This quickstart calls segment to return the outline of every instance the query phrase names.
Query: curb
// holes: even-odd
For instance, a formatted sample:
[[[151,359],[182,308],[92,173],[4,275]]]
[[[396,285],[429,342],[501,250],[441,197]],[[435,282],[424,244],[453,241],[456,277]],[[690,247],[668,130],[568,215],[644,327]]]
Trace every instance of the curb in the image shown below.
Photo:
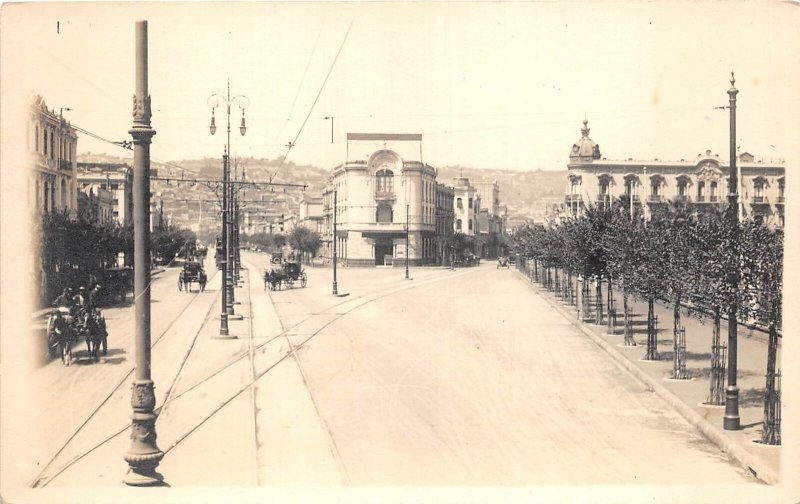
[[[582,323],[570,316],[566,310],[531,285],[535,292],[571,323],[585,334],[597,345],[613,358],[615,362],[623,367],[674,409],[685,419],[720,449],[763,482],[772,485],[777,484],[779,480],[777,473],[759,458],[746,450],[693,410],[680,399],[626,358]],[[523,279],[530,280],[517,269],[516,274]]]

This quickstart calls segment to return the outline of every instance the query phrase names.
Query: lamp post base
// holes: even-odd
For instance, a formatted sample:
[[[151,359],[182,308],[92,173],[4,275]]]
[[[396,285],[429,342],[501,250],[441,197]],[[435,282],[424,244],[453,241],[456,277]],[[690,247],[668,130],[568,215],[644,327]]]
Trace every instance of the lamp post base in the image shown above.
[[[728,386],[726,389],[726,393],[725,412],[723,420],[723,426],[724,430],[740,430],[740,420],[738,398],[739,400],[739,389],[735,386]]]
[[[131,445],[123,458],[129,465],[129,471],[123,480],[125,484],[133,486],[154,486],[163,484],[163,476],[155,470],[164,455],[156,444],[156,436],[155,423],[157,416],[154,412],[155,405],[154,386],[152,380],[145,379],[143,380],[134,380],[132,387],[132,395],[131,404],[133,408],[131,432]]]

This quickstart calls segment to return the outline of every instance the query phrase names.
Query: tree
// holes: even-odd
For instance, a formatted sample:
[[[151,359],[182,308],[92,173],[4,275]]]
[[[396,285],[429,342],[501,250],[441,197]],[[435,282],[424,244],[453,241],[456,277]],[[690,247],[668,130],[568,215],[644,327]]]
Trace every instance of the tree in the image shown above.
[[[296,226],[290,233],[288,237],[288,243],[293,250],[301,252],[305,258],[306,253],[311,257],[313,257],[319,249],[321,242],[319,234],[303,226]]]
[[[635,278],[635,272],[639,262],[636,255],[638,246],[637,241],[641,232],[642,225],[640,220],[630,218],[624,205],[620,204],[613,207],[609,222],[605,232],[601,239],[605,252],[607,273],[618,283],[622,291],[623,299],[624,329],[624,344],[628,346],[635,346],[636,344],[630,329],[630,322],[629,297],[634,290]]]

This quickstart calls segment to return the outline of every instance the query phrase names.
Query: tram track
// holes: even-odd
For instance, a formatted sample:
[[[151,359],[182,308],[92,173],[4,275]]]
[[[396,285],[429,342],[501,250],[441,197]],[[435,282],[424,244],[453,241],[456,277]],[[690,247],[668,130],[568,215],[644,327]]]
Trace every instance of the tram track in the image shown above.
[[[179,371],[169,385],[167,396],[161,405],[154,410],[158,416],[170,405],[243,360],[248,359],[250,379],[241,387],[181,435],[163,451],[165,456],[173,450],[243,393],[249,391],[253,425],[253,440],[256,462],[254,466],[256,473],[252,478],[259,484],[257,457],[258,453],[258,432],[256,394],[258,381],[280,364],[291,357],[296,362],[317,414],[324,425],[346,484],[348,478],[331,433],[315,401],[311,388],[296,352],[300,348],[304,346],[332,324],[361,307],[399,292],[420,287],[454,277],[448,276],[417,281],[413,284],[394,285],[374,293],[347,298],[317,312],[310,313],[295,324],[287,327],[278,310],[274,310],[280,326],[279,333],[256,344],[253,330],[252,297],[248,296],[251,314],[248,326],[248,341],[247,348],[234,354],[232,358],[211,373],[179,393],[174,394],[175,387],[191,355],[198,337],[217,303],[211,303],[201,325],[192,338],[192,343],[182,359]],[[129,378],[133,372],[132,367],[51,458],[39,473],[30,486],[34,488],[44,487],[66,470],[91,453],[130,429],[130,421],[114,430],[112,434],[107,436],[60,467],[53,474],[43,477],[58,457],[88,423]],[[289,345],[289,350],[261,371],[256,373],[255,360],[257,353],[265,353],[267,345],[281,338],[285,338]],[[295,346],[289,338],[291,332],[298,327],[320,316],[333,316]],[[153,348],[174,325],[192,303],[185,306],[153,343]],[[462,270],[455,275],[469,274],[470,270]],[[335,311],[346,305],[351,305],[342,311]],[[267,293],[272,303],[272,293]]]
[[[29,485],[32,488],[44,487],[51,481],[69,467],[89,453],[93,451],[96,447],[80,455],[48,478],[43,478],[54,462],[75,438],[103,407],[119,390],[124,384],[128,382],[136,367],[132,366],[124,376],[113,386],[100,402],[59,448],[38,473]],[[150,348],[154,348],[175,325],[198,297],[201,292],[197,291],[193,296],[152,343]],[[189,352],[185,355],[181,365],[182,370],[200,331],[193,338]],[[214,306],[212,302],[205,316],[204,324]],[[177,381],[177,376],[168,390],[168,394],[173,390],[173,386]],[[108,440],[104,440],[98,447]]]

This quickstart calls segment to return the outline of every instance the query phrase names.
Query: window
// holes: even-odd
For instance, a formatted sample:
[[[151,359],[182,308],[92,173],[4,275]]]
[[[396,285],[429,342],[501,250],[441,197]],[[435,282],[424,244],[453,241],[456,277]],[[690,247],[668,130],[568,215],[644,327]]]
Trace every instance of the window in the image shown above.
[[[468,230],[470,230],[470,232],[473,228],[473,223],[472,219],[469,219],[468,224]]]
[[[457,198],[457,208],[461,209],[463,208],[462,199],[463,198]]]
[[[376,193],[394,193],[393,182],[393,173],[389,170],[383,169],[376,172]]]
[[[757,198],[763,198],[764,192],[764,187],[763,182],[757,181],[754,184],[754,196]]]
[[[468,206],[471,210],[473,207],[473,198],[469,198],[468,201]]]
[[[54,154],[54,150],[55,145],[54,140],[54,136],[53,132],[51,132],[50,137],[50,155],[51,159],[55,159]]]
[[[651,195],[655,197],[657,197],[661,195],[661,185],[660,181],[656,179],[651,181]]]
[[[580,177],[578,177],[574,176],[570,178],[570,193],[571,195],[575,195],[579,194],[581,181]]]
[[[47,130],[45,129],[43,129],[43,151],[44,155],[47,155]]]
[[[461,231],[462,229],[462,221],[461,219],[457,219],[456,224],[456,229],[457,231]]]
[[[600,182],[599,189],[599,194],[603,196],[608,195],[609,185],[607,180],[603,180]]]
[[[778,182],[778,197],[782,200],[784,199],[785,179],[781,178]]]
[[[380,204],[382,205],[378,205],[376,213],[376,222],[381,223],[389,223],[393,222],[393,211],[391,205]]]
[[[39,129],[38,124],[35,128],[35,149],[38,154],[39,151]]]
[[[698,198],[702,200],[705,196],[705,182],[701,180],[698,184]]]
[[[687,195],[687,180],[684,178],[679,178],[678,181],[678,195],[681,197],[686,197]]]
[[[710,184],[710,196],[712,200],[716,199],[717,195],[717,188],[718,186],[716,181],[712,181]]]

